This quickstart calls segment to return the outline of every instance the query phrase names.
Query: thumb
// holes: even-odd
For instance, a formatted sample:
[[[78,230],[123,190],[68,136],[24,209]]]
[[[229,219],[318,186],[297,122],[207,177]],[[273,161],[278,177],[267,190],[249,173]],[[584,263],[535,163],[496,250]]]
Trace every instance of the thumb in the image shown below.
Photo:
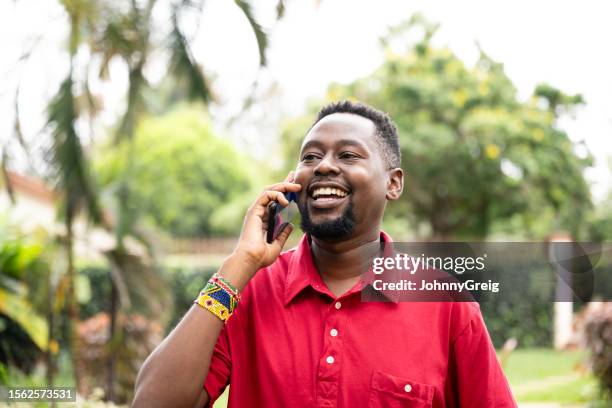
[[[288,238],[292,232],[294,228],[293,224],[289,223],[285,223],[281,228],[283,229],[281,231],[275,240],[273,241],[273,245],[275,246],[279,253],[283,248]]]

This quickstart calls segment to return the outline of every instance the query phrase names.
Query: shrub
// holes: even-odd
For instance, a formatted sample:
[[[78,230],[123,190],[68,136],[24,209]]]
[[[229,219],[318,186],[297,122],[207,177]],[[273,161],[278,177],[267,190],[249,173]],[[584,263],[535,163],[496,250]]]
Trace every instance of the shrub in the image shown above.
[[[584,333],[584,340],[590,352],[590,363],[592,371],[599,381],[600,389],[604,398],[608,399],[612,399],[612,303],[595,303],[585,312]]]

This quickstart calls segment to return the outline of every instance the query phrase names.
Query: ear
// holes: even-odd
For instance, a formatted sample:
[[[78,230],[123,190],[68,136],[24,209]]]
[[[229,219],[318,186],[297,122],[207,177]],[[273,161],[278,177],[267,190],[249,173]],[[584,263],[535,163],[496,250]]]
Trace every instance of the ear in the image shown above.
[[[402,193],[403,189],[403,170],[400,168],[395,168],[388,171],[387,191],[386,195],[386,199],[390,201],[398,200]]]

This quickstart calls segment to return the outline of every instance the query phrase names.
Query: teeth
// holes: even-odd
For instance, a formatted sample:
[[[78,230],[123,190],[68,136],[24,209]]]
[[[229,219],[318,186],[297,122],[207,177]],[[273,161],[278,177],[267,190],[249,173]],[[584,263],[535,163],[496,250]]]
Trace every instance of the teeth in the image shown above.
[[[340,197],[344,197],[348,194],[347,193],[341,190],[334,188],[318,188],[313,191],[313,197],[316,198],[321,195],[334,195]]]

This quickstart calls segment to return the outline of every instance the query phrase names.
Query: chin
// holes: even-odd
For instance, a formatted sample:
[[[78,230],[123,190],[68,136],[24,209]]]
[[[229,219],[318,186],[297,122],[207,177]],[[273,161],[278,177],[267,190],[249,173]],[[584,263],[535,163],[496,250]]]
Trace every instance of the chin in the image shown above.
[[[320,214],[318,215],[311,215],[311,216],[310,220],[314,227],[322,227],[328,224],[330,224],[337,223],[341,221],[342,215],[333,214],[335,215],[327,214]]]

